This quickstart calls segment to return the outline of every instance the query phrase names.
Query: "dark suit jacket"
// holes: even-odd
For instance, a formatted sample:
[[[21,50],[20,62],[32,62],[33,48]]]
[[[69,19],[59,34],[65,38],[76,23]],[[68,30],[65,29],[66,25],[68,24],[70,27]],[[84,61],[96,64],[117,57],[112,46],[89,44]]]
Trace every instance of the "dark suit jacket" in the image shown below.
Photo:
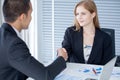
[[[96,28],[95,34],[94,41],[90,56],[87,63],[90,64],[104,65],[105,64],[116,55],[112,53],[112,42],[111,38],[108,34],[104,32],[99,29]],[[64,39],[62,43],[62,47],[63,47],[67,50],[68,54],[68,61],[70,62],[81,63],[85,63],[83,51],[83,28],[80,29],[80,31],[75,31],[75,26],[71,26],[73,27],[69,27],[66,31],[64,37]]]
[[[58,74],[66,67],[66,63],[64,59],[62,57],[58,57],[54,62],[55,63],[53,63],[47,67],[45,67],[34,58],[31,55],[28,48],[23,40],[22,40],[18,37],[16,33],[10,25],[6,23],[4,23],[1,28],[0,31],[0,80],[26,80],[26,79],[28,76],[34,78],[36,80],[53,80],[57,74]]]

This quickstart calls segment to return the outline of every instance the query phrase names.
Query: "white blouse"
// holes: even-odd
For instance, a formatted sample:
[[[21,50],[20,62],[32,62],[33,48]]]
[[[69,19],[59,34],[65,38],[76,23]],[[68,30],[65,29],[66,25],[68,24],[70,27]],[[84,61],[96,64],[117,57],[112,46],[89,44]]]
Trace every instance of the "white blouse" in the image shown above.
[[[92,46],[88,45],[84,45],[84,56],[85,62],[86,64],[88,60],[92,49]]]

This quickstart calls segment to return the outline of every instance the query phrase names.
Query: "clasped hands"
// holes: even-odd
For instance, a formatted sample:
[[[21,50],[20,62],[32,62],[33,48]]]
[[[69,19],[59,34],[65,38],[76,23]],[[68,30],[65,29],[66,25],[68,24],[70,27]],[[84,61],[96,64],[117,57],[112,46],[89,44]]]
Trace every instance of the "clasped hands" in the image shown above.
[[[66,62],[68,58],[68,56],[67,52],[65,48],[60,48],[58,49],[57,50],[57,56],[62,56],[65,60]]]

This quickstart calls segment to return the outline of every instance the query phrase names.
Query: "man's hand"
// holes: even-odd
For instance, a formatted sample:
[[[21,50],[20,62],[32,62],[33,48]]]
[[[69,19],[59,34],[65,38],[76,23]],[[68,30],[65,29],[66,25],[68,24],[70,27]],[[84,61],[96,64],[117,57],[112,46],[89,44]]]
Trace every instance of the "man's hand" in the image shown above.
[[[65,60],[66,62],[68,58],[67,50],[66,52],[65,48],[59,48],[57,51],[57,55],[60,56],[62,56]]]

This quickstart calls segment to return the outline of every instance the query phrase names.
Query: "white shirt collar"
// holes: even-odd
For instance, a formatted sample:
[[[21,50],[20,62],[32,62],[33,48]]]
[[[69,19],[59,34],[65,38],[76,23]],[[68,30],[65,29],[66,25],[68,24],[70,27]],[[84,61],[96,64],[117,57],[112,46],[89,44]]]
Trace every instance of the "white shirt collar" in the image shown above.
[[[19,31],[14,27],[12,27],[16,33],[19,38],[21,38],[21,35]]]

